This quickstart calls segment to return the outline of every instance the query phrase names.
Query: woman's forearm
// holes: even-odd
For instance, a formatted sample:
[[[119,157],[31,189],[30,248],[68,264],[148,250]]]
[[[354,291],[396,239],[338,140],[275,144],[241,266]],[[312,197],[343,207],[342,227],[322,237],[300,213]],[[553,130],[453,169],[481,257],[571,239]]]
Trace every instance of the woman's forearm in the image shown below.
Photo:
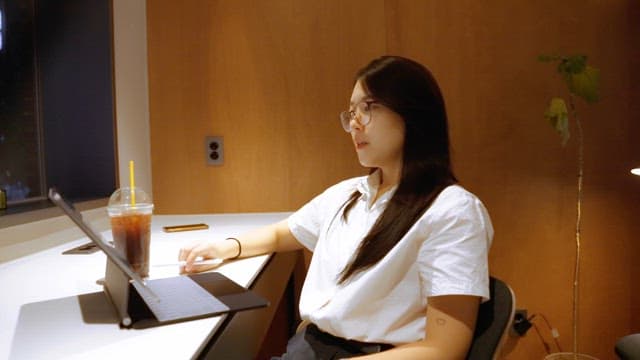
[[[283,221],[243,233],[235,237],[240,243],[241,250],[240,257],[249,257],[273,252],[288,251],[300,249],[302,246],[289,231],[287,220]],[[235,241],[231,241],[235,247],[236,251],[231,254],[232,257],[238,254],[238,245]]]
[[[240,257],[249,257],[273,252],[294,250],[302,248],[302,246],[289,231],[287,220],[283,221],[247,232],[227,239],[221,239],[188,245],[182,248],[179,253],[179,259],[186,262],[184,269],[187,272],[197,272],[209,270],[217,266],[209,264],[205,265],[197,265],[193,263],[199,258],[234,259]]]

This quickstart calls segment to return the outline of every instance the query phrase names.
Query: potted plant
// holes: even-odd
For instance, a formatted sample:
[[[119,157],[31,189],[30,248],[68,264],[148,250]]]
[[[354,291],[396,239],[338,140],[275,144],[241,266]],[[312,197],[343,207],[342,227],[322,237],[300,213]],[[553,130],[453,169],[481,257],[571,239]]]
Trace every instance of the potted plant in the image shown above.
[[[575,255],[572,309],[573,313],[573,353],[574,358],[578,356],[578,329],[579,319],[578,314],[581,240],[581,223],[583,192],[584,142],[582,124],[576,108],[576,99],[581,98],[589,104],[597,102],[599,98],[599,70],[587,64],[587,56],[583,55],[564,56],[554,55],[540,55],[538,61],[557,64],[556,70],[564,79],[568,92],[567,100],[562,97],[553,97],[544,115],[561,137],[562,146],[566,145],[570,137],[569,122],[573,121],[577,130],[578,151],[577,158],[578,164],[575,236]]]

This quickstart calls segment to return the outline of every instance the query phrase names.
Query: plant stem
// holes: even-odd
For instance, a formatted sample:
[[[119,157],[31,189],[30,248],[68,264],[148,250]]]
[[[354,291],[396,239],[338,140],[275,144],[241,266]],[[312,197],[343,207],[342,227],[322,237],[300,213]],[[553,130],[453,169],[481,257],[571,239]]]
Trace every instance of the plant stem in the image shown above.
[[[579,303],[579,281],[580,275],[581,225],[581,211],[583,195],[583,178],[584,156],[584,152],[583,129],[574,104],[574,95],[570,94],[569,103],[572,115],[576,122],[578,133],[578,174],[577,197],[576,219],[575,238],[575,264],[573,290],[573,348],[574,358],[576,360],[579,352],[578,345]]]

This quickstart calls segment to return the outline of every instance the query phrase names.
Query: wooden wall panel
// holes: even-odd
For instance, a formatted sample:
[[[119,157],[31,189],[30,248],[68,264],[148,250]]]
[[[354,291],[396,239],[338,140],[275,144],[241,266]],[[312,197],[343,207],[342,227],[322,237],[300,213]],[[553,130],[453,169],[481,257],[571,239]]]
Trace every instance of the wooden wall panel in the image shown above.
[[[385,53],[405,55],[425,63],[438,78],[448,105],[455,169],[464,186],[481,196],[491,214],[497,232],[490,257],[492,273],[511,283],[517,294],[518,306],[538,315],[535,321],[555,351],[542,315],[560,330],[560,345],[565,352],[572,348],[572,296],[576,175],[576,137],[564,149],[542,114],[550,97],[564,94],[564,86],[550,64],[537,63],[536,56],[543,53],[586,53],[602,73],[602,99],[596,106],[578,106],[585,130],[585,184],[579,341],[581,351],[603,359],[612,358],[615,339],[631,331],[640,331],[639,241],[640,179],[627,174],[633,161],[640,163],[640,147],[635,139],[640,130],[639,80],[640,52],[636,42],[640,35],[640,3],[631,0],[589,1],[482,2],[462,0],[448,2],[420,0],[326,1],[275,0],[271,1],[186,1],[177,6],[172,0],[147,1],[149,50],[150,107],[154,198],[159,213],[240,212],[294,210],[334,182],[362,173],[347,135],[340,128],[336,114],[348,104],[354,72],[372,58]],[[546,351],[533,330],[516,342],[508,359],[541,359]],[[202,140],[207,135],[224,135],[226,155],[224,167],[206,167]]]
[[[355,70],[371,58],[384,52],[383,6],[369,7],[370,15],[361,20],[361,6],[368,2],[351,2],[344,4],[289,1],[263,2],[192,1],[177,9],[173,2],[149,2],[150,55],[149,60],[153,151],[154,195],[159,212],[189,213],[294,210],[326,187],[344,178],[361,174],[349,137],[340,127],[337,114],[348,105]],[[205,167],[203,142],[206,135],[223,135],[225,145],[225,165],[220,167]]]

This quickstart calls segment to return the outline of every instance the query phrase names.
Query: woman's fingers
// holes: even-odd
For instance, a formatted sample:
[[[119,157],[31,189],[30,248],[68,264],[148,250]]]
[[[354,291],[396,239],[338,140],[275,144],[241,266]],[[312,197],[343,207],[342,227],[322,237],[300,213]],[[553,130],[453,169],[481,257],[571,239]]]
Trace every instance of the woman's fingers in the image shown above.
[[[183,261],[185,261],[193,249],[199,245],[199,243],[193,243],[182,247],[179,251],[179,253],[178,260]]]
[[[180,272],[183,273],[195,273],[207,271],[215,268],[219,266],[219,264],[202,264],[204,265],[192,264],[190,265],[186,264],[185,266],[181,267]]]
[[[179,260],[186,261],[183,270],[181,267],[181,272],[197,272],[209,270],[218,266],[219,264],[193,265],[193,263],[199,258],[207,259],[208,258],[216,258],[214,244],[212,243],[200,243],[186,246],[181,249],[179,253]]]

